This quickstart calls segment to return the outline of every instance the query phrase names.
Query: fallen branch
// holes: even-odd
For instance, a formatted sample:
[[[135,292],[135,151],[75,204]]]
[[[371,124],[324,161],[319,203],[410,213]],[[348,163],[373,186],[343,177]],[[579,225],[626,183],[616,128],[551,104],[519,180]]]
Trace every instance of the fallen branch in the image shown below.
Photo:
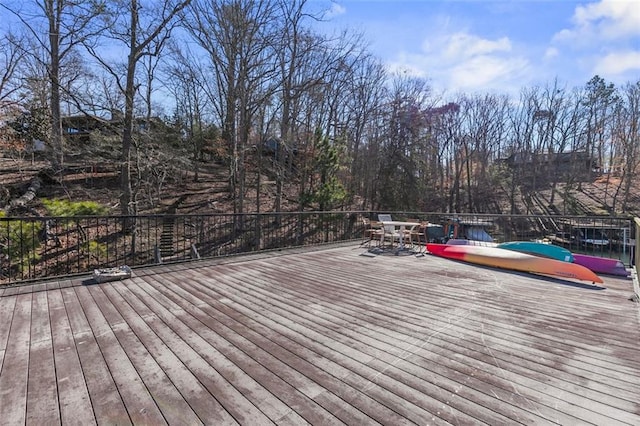
[[[8,211],[14,208],[23,207],[32,201],[36,197],[37,193],[41,187],[42,183],[40,178],[36,177],[31,181],[30,185],[25,193],[21,196],[9,202]]]

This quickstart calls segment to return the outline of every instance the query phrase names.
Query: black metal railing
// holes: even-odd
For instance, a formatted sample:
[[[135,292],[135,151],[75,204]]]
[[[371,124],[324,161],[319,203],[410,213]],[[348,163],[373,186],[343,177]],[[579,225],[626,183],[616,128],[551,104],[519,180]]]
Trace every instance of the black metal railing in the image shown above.
[[[633,217],[589,216],[530,215],[480,214],[405,213],[393,213],[393,219],[413,218],[443,225],[445,238],[455,237],[460,238],[479,239],[486,234],[495,242],[540,240],[563,246],[571,251],[618,259],[630,266],[635,243],[636,227]]]
[[[183,215],[114,216],[42,217],[0,217],[0,283],[5,283],[85,273],[96,269],[122,265],[137,266],[183,261],[207,257],[227,256],[244,253],[293,247],[316,245],[358,239],[360,234],[356,212],[298,212],[294,213]]]
[[[632,264],[636,270],[636,277],[637,275],[637,269],[640,264],[640,250],[636,249],[638,242],[640,242],[640,218],[636,217],[635,216],[634,221],[635,227],[634,242],[632,250]],[[635,289],[640,293],[637,288]]]
[[[363,217],[375,219],[379,212],[337,211],[333,212],[314,212],[184,215],[173,215],[54,217],[0,217],[0,283],[11,283],[89,273],[94,269],[124,265],[133,267],[278,249],[326,244],[361,239],[364,231]],[[497,241],[546,239],[575,251],[591,253],[622,260],[627,265],[631,264],[631,242],[636,234],[633,218],[599,217],[514,215],[483,215],[406,212],[386,212],[397,220],[409,219],[420,220],[442,225],[442,238],[454,237],[449,233],[455,229],[459,233],[456,237],[474,237],[463,233],[481,229]],[[588,238],[596,229],[607,237],[598,241]]]

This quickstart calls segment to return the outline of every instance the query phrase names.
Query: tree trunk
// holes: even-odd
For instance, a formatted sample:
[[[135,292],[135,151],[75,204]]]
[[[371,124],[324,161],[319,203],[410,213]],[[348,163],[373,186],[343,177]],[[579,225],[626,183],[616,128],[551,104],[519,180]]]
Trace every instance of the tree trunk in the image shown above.
[[[60,55],[59,51],[60,47],[60,12],[61,5],[50,0],[46,6],[50,9],[48,14],[49,26],[50,59],[49,70],[49,75],[51,87],[50,114],[51,112],[51,140],[52,156],[51,161],[54,172],[60,171],[63,165],[64,160],[63,156],[62,135],[60,104]]]
[[[123,215],[127,216],[136,214],[136,209],[133,200],[133,196],[131,172],[131,150],[133,134],[133,124],[134,104],[133,100],[135,92],[134,79],[137,60],[136,53],[138,15],[137,2],[133,0],[131,10],[130,52],[128,57],[125,93],[125,104],[122,145],[120,179],[121,177],[121,211]]]

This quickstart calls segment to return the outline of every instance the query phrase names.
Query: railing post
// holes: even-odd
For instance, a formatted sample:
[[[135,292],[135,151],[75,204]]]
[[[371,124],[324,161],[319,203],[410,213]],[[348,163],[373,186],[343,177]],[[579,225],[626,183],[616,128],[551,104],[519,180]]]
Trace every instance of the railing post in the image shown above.
[[[638,245],[640,242],[640,218],[636,217],[634,218],[635,230],[635,238],[634,243],[632,247],[634,252],[630,258],[633,259],[633,265],[637,274],[637,269],[640,262],[640,250],[638,250]]]
[[[304,217],[302,211],[297,214],[298,218],[296,228],[296,245],[300,246],[304,245],[303,232],[304,234]]]
[[[261,221],[262,215],[256,212],[255,217],[255,234],[256,250],[258,251],[262,250],[263,246],[262,230]]]
[[[640,300],[640,284],[639,282],[640,278],[638,272],[638,265],[640,265],[640,250],[638,250],[638,245],[640,242],[640,218],[634,217],[633,221],[635,226],[634,243],[631,247],[632,247],[633,253],[630,253],[630,258],[632,262],[632,272],[633,286],[636,300]]]

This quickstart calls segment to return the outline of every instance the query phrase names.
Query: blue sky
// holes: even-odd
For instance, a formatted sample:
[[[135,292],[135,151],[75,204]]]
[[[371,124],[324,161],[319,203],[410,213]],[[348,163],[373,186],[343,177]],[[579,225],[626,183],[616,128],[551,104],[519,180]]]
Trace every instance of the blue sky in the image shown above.
[[[516,95],[525,87],[557,83],[568,88],[582,86],[596,74],[617,85],[640,81],[640,0],[308,0],[308,5],[314,12],[325,11],[327,20],[317,26],[330,31],[346,28],[363,33],[370,43],[369,50],[383,61],[391,71],[400,71],[429,79],[436,91],[475,93],[506,93]],[[5,30],[11,27],[12,18],[5,9],[0,8],[0,22],[4,22]]]
[[[327,27],[346,28],[363,32],[370,45],[369,50],[383,60],[390,70],[397,70],[430,79],[433,87],[440,91],[475,93],[503,93],[516,94],[524,87],[557,83],[568,88],[582,86],[596,74],[617,85],[640,81],[640,0],[510,0],[310,0],[327,11]]]

